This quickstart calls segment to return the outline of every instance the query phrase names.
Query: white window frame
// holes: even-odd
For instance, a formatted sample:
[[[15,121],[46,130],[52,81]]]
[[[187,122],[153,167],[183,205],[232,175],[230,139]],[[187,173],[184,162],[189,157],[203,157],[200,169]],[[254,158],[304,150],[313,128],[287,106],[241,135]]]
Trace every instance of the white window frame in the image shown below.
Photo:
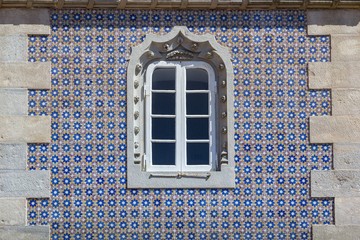
[[[144,90],[145,88],[145,96],[146,108],[145,113],[146,125],[145,123],[146,131],[146,145],[145,149],[146,163],[146,168],[148,172],[176,172],[180,173],[185,172],[207,172],[216,170],[217,161],[216,140],[216,125],[215,121],[216,111],[216,105],[215,101],[216,97],[216,84],[215,73],[213,69],[208,63],[199,61],[158,61],[149,65],[147,69]],[[152,90],[152,78],[154,70],[158,68],[175,68],[176,72],[175,81],[175,90],[159,90],[163,92],[175,93],[175,116],[172,115],[167,117],[175,117],[175,140],[155,140],[158,142],[175,142],[175,165],[152,165],[152,142],[155,142],[152,138],[152,117],[154,117],[152,113],[152,92],[157,90]],[[188,140],[186,137],[186,123],[188,117],[203,117],[209,119],[209,140]],[[186,147],[188,142],[209,142],[209,165],[187,165],[187,151]],[[194,115],[190,116],[186,115],[186,94],[191,92],[195,93],[208,93],[209,98],[208,100],[209,104],[208,115]],[[191,68],[202,69],[206,71],[208,75],[208,90],[186,90],[186,70]],[[154,115],[157,117],[161,117],[161,115]]]

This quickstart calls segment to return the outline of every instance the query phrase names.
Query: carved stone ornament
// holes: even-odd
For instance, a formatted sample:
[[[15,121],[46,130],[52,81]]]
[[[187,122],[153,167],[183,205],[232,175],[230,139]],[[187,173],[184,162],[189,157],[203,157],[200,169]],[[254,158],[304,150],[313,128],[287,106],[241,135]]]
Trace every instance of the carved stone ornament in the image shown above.
[[[135,119],[138,119],[139,115],[139,111],[135,111],[134,114]]]
[[[148,34],[143,42],[137,46],[133,47],[128,66],[127,73],[127,99],[133,99],[127,106],[127,124],[128,135],[127,158],[127,188],[235,188],[235,182],[234,160],[235,153],[233,132],[234,120],[230,115],[234,112],[233,104],[234,100],[234,84],[232,84],[234,77],[232,69],[233,69],[229,48],[223,46],[218,42],[213,34],[196,34],[192,32],[185,26],[174,26],[171,32],[164,35],[154,34]],[[146,119],[143,113],[146,109],[146,101],[149,85],[146,81],[147,71],[149,64],[164,61],[199,61],[205,62],[212,66],[217,75],[214,80],[219,82],[214,85],[218,94],[218,101],[215,101],[219,111],[219,116],[216,120],[219,127],[215,129],[219,134],[219,141],[215,144],[218,151],[215,168],[209,172],[205,173],[194,173],[188,172],[179,174],[177,173],[155,173],[148,171],[147,166],[149,159],[146,150]],[[226,148],[219,147],[227,141]],[[163,178],[166,177],[166,182]]]
[[[166,55],[166,59],[169,60],[192,60],[194,58],[194,54],[188,51],[184,50],[174,50]]]
[[[148,56],[149,58],[153,58],[155,55],[153,51],[148,51],[147,57]]]

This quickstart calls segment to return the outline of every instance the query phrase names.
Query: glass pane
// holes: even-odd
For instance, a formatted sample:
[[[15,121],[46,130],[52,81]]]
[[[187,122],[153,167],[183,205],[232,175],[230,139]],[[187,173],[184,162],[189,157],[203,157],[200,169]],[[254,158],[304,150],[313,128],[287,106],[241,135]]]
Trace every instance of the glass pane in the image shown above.
[[[175,113],[175,93],[152,93],[152,114],[159,114],[174,115]]]
[[[187,80],[186,85],[186,89],[189,90],[208,90],[208,74],[206,70],[202,69],[187,69],[186,72],[186,78]]]
[[[175,143],[152,143],[152,161],[153,165],[175,165]]]
[[[174,140],[175,138],[175,118],[153,118],[152,121],[152,139],[163,139]]]
[[[187,93],[186,96],[186,104],[187,114],[190,115],[207,115],[208,113],[209,104],[208,99],[208,93]]]
[[[209,119],[207,118],[188,118],[187,121],[187,139],[209,139]]]
[[[187,143],[187,165],[208,165],[209,163],[209,144],[207,143]]]
[[[153,73],[152,82],[152,89],[155,90],[175,90],[175,68],[156,68]]]

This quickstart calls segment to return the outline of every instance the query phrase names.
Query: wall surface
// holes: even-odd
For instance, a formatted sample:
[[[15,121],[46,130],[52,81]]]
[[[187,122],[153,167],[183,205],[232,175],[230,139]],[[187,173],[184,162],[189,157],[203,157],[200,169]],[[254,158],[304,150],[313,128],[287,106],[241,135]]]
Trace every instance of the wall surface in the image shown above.
[[[51,62],[52,90],[29,90],[29,116],[52,116],[51,144],[30,144],[28,148],[28,169],[33,170],[47,169],[51,171],[51,199],[29,199],[28,204],[28,224],[33,225],[50,224],[52,239],[271,239],[311,239],[311,224],[333,224],[333,200],[329,198],[310,198],[310,170],[330,170],[332,166],[332,146],[328,144],[309,144],[309,116],[330,116],[330,92],[326,90],[308,90],[307,62],[328,62],[330,58],[330,38],[326,36],[306,36],[307,20],[305,11],[234,11],[108,10],[52,10],[50,14],[51,20],[51,34],[47,36],[30,36],[28,48],[30,62]],[[222,189],[126,190],[126,69],[132,46],[138,45],[148,33],[166,34],[174,25],[184,25],[197,34],[209,33],[215,36],[218,42],[231,51],[235,77],[234,81],[235,111],[231,116],[235,119],[235,159],[229,159],[236,162],[236,188],[232,190]]]

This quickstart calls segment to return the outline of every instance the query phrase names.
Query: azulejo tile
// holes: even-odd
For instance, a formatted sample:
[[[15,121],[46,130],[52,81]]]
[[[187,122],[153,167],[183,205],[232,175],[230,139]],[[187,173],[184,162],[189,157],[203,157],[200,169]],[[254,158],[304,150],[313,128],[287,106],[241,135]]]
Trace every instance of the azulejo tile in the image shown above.
[[[308,91],[306,63],[317,61],[330,61],[329,37],[310,37],[306,35],[306,13],[301,11],[183,11],[73,10],[51,10],[51,35],[47,37],[30,36],[29,41],[29,62],[48,61],[52,63],[52,89],[48,91],[29,91],[29,115],[52,115],[52,142],[48,145],[30,144],[28,150],[28,169],[51,169],[52,190],[50,199],[29,199],[28,222],[32,225],[50,224],[51,228],[51,239],[57,239],[311,239],[311,224],[333,224],[333,201],[329,199],[311,199],[309,193],[309,174],[312,169],[331,169],[331,145],[309,145],[308,116],[330,115],[330,93],[326,91]],[[213,33],[219,43],[229,48],[232,53],[234,69],[235,101],[235,136],[236,188],[232,190],[222,189],[203,190],[199,189],[127,190],[126,184],[126,70],[131,47],[141,43],[148,33],[166,34],[176,25],[184,25],[197,34]]]

